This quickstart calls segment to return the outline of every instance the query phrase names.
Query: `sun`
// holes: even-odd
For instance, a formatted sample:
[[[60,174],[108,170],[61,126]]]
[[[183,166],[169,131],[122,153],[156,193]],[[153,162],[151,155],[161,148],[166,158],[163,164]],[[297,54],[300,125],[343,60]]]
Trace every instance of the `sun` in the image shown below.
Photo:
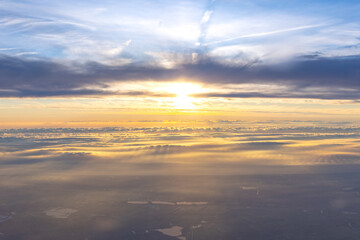
[[[173,82],[175,83],[170,83],[166,85],[163,89],[165,91],[172,94],[173,94],[177,95],[171,99],[173,107],[179,109],[195,109],[196,105],[195,104],[198,100],[193,97],[189,96],[192,94],[199,93],[203,92],[203,88],[200,85],[188,82]]]
[[[166,87],[165,85],[164,90],[168,92],[168,93],[172,93],[177,95],[177,97],[185,97],[195,93],[203,92],[201,86],[198,85],[193,83],[185,82],[176,82],[174,83],[169,83]]]

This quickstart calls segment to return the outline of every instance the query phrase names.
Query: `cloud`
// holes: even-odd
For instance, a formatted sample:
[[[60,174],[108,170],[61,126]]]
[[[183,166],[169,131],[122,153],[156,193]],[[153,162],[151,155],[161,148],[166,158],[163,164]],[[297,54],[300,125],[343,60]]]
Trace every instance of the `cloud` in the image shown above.
[[[19,52],[21,53],[16,53],[15,56],[32,55],[35,55],[39,53],[35,52]]]
[[[203,44],[206,45],[210,45],[228,42],[241,39],[243,38],[247,38],[262,37],[270,35],[284,33],[288,32],[297,31],[314,28],[322,26],[323,25],[319,24],[317,25],[308,25],[295,27],[282,29],[271,31],[254,33],[250,34],[243,35],[235,37],[229,38],[211,42],[205,43]]]
[[[116,166],[122,168],[128,166],[139,167],[148,170],[145,166],[147,164],[156,166],[160,163],[172,164],[187,163],[206,165],[216,163],[230,168],[236,163],[240,168],[248,164],[263,165],[274,163],[284,166],[295,164],[307,165],[322,164],[351,164],[358,163],[360,154],[358,129],[353,123],[301,122],[272,121],[259,123],[249,122],[230,122],[222,121],[221,127],[207,128],[177,128],[173,127],[151,128],[61,128],[19,129],[0,129],[0,166],[12,167],[29,165],[46,167],[55,171],[62,170],[70,170],[75,167],[89,167],[98,170]]]
[[[206,24],[210,19],[213,12],[213,11],[208,10],[206,11],[205,12],[201,20],[201,24]]]
[[[0,97],[60,97],[58,96],[67,97],[81,97],[112,96],[147,97],[175,97],[175,94],[167,93],[158,93],[143,91],[114,91],[83,89],[78,90],[68,89],[63,90],[28,90],[12,91],[8,91],[0,92]]]
[[[29,59],[4,55],[0,56],[0,97],[38,97],[61,96],[101,96],[112,95],[145,96],[171,96],[166,94],[136,91],[118,92],[111,90],[111,85],[119,82],[140,81],[169,81],[181,78],[189,79],[207,84],[222,86],[226,84],[270,84],[284,86],[284,92],[248,92],[206,93],[197,97],[229,97],[288,98],[344,99],[359,99],[360,82],[358,81],[360,76],[360,56],[342,57],[305,57],[294,59],[293,61],[274,64],[253,63],[249,65],[233,65],[220,62],[203,54],[199,56],[197,62],[193,63],[190,56],[188,62],[173,67],[169,69],[160,65],[145,63],[136,63],[119,66],[106,65],[96,62],[79,63],[73,62],[71,66],[46,59]]]
[[[213,13],[214,1],[212,1],[208,3],[206,9],[207,9],[203,14],[200,23],[200,34],[196,43],[197,48],[198,47],[197,51],[204,51],[203,46],[203,44],[207,35],[207,32],[211,18],[211,17]]]
[[[324,91],[320,93],[294,92],[296,93],[286,92],[275,92],[271,93],[251,92],[242,92],[220,93],[210,93],[192,94],[191,97],[210,98],[267,98],[290,98],[311,99],[334,100],[345,100],[360,99],[360,93],[353,91],[344,91],[330,90],[328,91]]]

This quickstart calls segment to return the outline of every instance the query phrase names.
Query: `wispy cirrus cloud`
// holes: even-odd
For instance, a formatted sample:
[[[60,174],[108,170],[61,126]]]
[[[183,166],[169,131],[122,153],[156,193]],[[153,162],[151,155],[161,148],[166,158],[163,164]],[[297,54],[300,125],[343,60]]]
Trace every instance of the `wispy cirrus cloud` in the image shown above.
[[[359,7],[355,4],[342,4],[340,8],[335,2],[320,7],[311,1],[302,4],[278,7],[265,6],[263,2],[254,1],[251,5],[245,2],[189,1],[179,1],[175,5],[161,0],[146,4],[140,0],[129,3],[106,1],[101,3],[92,2],[71,4],[67,1],[46,3],[34,0],[30,2],[21,2],[3,1],[0,22],[0,27],[5,36],[1,45],[20,49],[24,52],[39,52],[43,57],[67,58],[85,61],[90,58],[96,61],[109,64],[110,62],[105,53],[123,46],[130,38],[133,46],[125,51],[119,52],[115,57],[135,61],[147,61],[145,52],[210,52],[220,47],[227,46],[237,46],[250,47],[256,45],[264,45],[261,55],[264,60],[268,59],[267,55],[272,54],[270,50],[275,48],[285,48],[288,53],[287,57],[321,52],[326,54],[346,45],[354,45],[358,43],[357,22],[347,18],[349,13],[354,12]],[[140,6],[146,14],[139,14],[138,10]],[[304,11],[310,7],[314,8],[312,12]],[[26,36],[27,42],[21,41]],[[324,9],[329,10],[326,15]],[[291,48],[294,43],[296,47]]]

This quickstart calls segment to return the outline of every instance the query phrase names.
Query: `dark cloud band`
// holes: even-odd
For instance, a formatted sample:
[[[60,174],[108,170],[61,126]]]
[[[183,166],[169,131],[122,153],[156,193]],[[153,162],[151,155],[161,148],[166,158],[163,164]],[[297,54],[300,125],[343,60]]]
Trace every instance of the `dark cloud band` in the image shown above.
[[[359,99],[360,81],[360,56],[323,58],[316,57],[296,59],[290,62],[267,65],[257,63],[246,65],[228,65],[207,57],[200,57],[198,62],[180,65],[175,68],[170,69],[148,64],[131,64],[123,66],[110,66],[95,62],[89,62],[85,64],[75,63],[71,66],[44,59],[31,60],[24,58],[2,55],[0,59],[0,97],[32,97],[71,96],[96,96],[117,95],[140,96],[172,96],[167,94],[147,92],[116,92],[110,91],[109,86],[113,83],[131,81],[169,81],[179,78],[187,78],[207,84],[274,84],[287,87],[292,92],[278,92],[274,93],[252,92],[239,93],[235,92],[223,94],[213,93],[207,93],[195,96],[200,97],[239,97],[246,98],[250,97],[269,98],[303,98],[326,99]],[[310,90],[313,88],[322,88],[321,92]],[[90,86],[96,86],[97,90],[93,90]]]

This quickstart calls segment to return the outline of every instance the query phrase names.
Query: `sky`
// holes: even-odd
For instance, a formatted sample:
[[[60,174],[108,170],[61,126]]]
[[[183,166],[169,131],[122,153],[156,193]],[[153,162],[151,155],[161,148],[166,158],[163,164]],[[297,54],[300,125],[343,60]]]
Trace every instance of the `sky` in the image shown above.
[[[242,237],[249,239],[324,239],[360,239],[360,178],[360,0],[139,0],[0,0],[0,239],[238,239]],[[176,234],[168,234],[175,226]]]
[[[360,3],[356,1],[307,1],[272,1],[268,0],[242,1],[146,1],[142,0],[128,1],[13,1],[1,0],[0,6],[0,122],[2,127],[53,126],[70,126],[83,125],[96,126],[119,125],[129,121],[150,120],[257,120],[266,119],[335,120],[359,120],[360,34]]]

